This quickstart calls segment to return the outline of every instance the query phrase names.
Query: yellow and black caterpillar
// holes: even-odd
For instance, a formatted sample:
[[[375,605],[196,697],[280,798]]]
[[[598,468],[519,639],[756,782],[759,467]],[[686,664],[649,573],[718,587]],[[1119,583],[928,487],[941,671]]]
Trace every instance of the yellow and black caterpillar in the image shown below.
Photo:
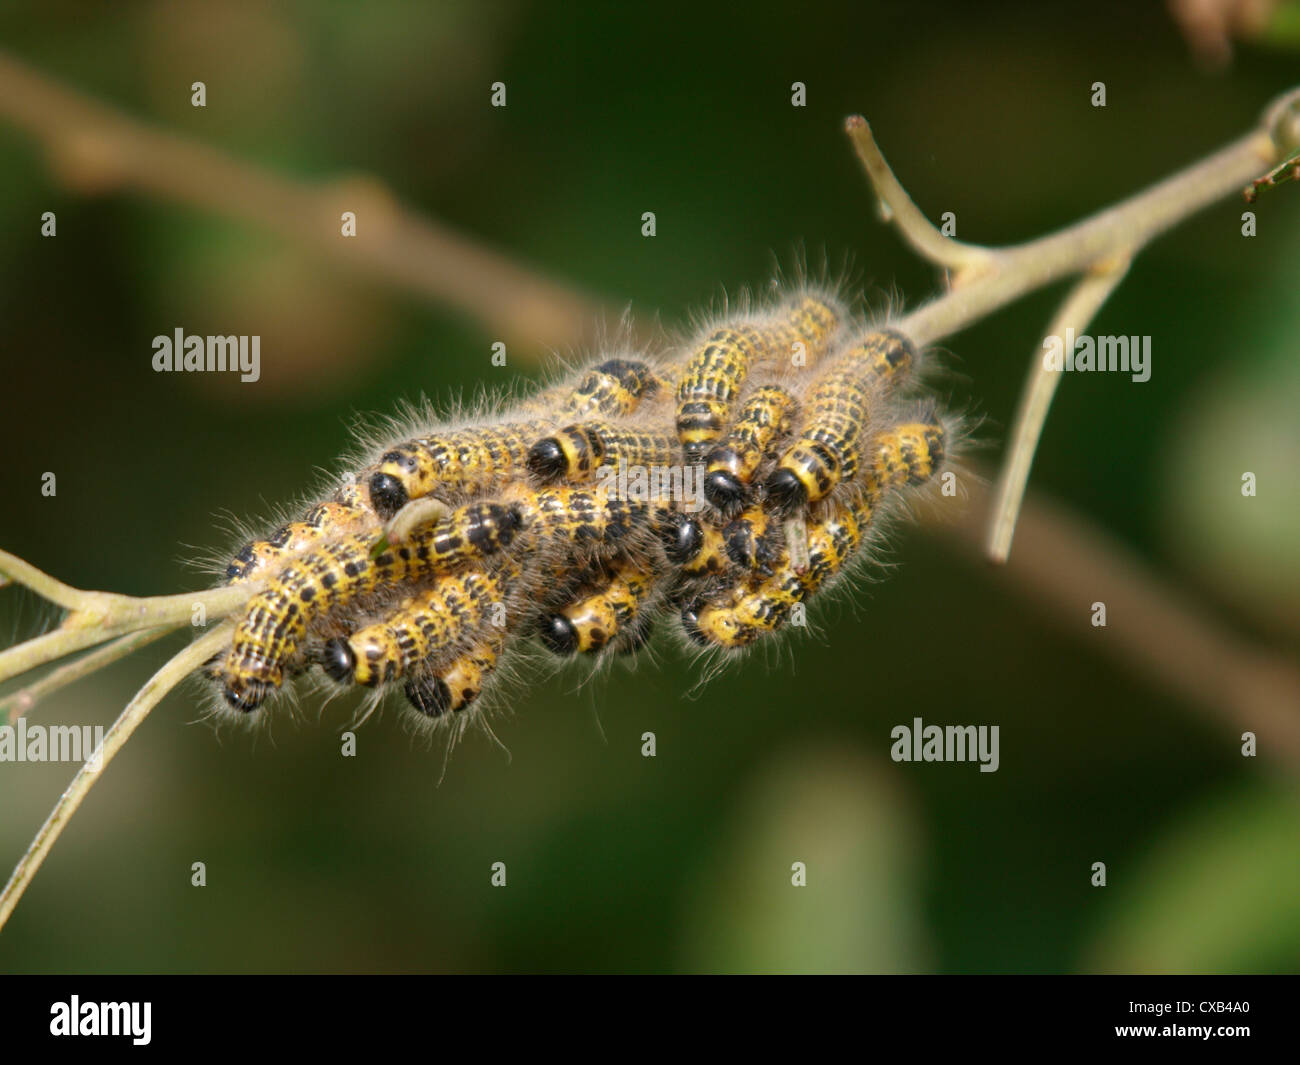
[[[383,691],[399,687],[423,720],[467,710],[507,660],[532,643],[561,658],[627,655],[647,644],[663,618],[691,645],[734,653],[800,618],[803,606],[867,557],[877,525],[950,466],[961,423],[925,391],[921,352],[898,330],[867,328],[828,293],[805,292],[772,308],[718,320],[670,358],[629,355],[606,359],[517,403],[495,420],[455,426],[414,425],[404,439],[374,448],[334,495],[234,555],[223,579],[253,589],[228,648],[205,667],[229,706],[251,713],[297,676],[317,668],[335,684]]]

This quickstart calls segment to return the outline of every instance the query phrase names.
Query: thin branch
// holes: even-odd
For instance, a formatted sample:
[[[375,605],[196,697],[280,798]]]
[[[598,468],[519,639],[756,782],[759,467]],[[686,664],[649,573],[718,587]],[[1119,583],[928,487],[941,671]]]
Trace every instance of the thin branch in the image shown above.
[[[988,554],[996,563],[1005,563],[1009,555],[1018,516],[1033,460],[1052,399],[1063,373],[1046,368],[1041,346],[1031,359],[1027,383],[1023,391],[1006,458],[1000,471],[989,536]],[[1087,274],[1071,292],[1050,325],[1046,336],[1064,338],[1068,332],[1082,333],[1127,273],[1130,259],[1126,258]]]
[[[65,585],[8,552],[0,551],[0,572],[71,612],[56,630],[0,652],[0,682],[66,656],[132,632],[161,627],[172,630],[191,624],[196,605],[202,607],[208,620],[215,620],[238,610],[261,585],[252,583],[176,595],[143,598],[110,593],[78,590]]]
[[[1043,238],[1007,248],[987,248],[956,244],[935,230],[909,199],[872,140],[865,119],[854,115],[845,126],[874,188],[911,244],[936,265],[960,269],[950,292],[904,317],[897,325],[919,343],[928,343],[957,332],[1024,294],[1071,275],[1086,274],[1058,315],[1055,332],[1064,333],[1064,324],[1090,320],[1123,276],[1132,257],[1164,231],[1240,187],[1293,148],[1300,135],[1300,90],[1293,90],[1270,103],[1255,130],[1215,154],[1119,204]],[[990,531],[989,558],[1001,564],[1007,560],[1033,456],[1058,381],[1044,370],[1032,371],[1020,403],[1016,436],[1000,479],[1000,489]]]
[[[590,331],[593,301],[520,267],[495,250],[403,206],[376,178],[343,179],[323,185],[291,180],[237,160],[195,140],[154,127],[56,82],[0,51],[0,114],[45,144],[56,176],[79,191],[133,190],[254,224],[416,292],[462,310],[535,358],[550,348],[572,348]],[[357,213],[356,237],[344,238],[340,231],[342,211]]]
[[[993,264],[968,284],[957,288],[910,313],[897,324],[919,343],[929,343],[952,335],[1023,295],[1127,253],[1135,253],[1170,227],[1232,193],[1276,160],[1279,148],[1262,128],[1256,130],[1202,161],[1119,204],[1046,237],[1004,249],[990,249]],[[1300,90],[1289,97],[1300,101]]]
[[[73,662],[54,669],[40,679],[0,700],[0,717],[5,717],[12,723],[35,707],[44,697],[163,637],[176,630],[170,626],[128,633]]]
[[[962,273],[988,266],[992,258],[989,249],[959,242],[942,234],[917,207],[893,173],[874,139],[867,121],[858,114],[846,119],[845,128],[857,155],[875,191],[883,218],[896,224],[904,238],[921,256],[938,265]]]
[[[51,849],[103,770],[161,699],[191,672],[220,649],[233,632],[233,624],[227,622],[208,633],[172,658],[142,687],[104,737],[100,745],[81,767],[18,864],[0,896],[0,929],[4,925]]]

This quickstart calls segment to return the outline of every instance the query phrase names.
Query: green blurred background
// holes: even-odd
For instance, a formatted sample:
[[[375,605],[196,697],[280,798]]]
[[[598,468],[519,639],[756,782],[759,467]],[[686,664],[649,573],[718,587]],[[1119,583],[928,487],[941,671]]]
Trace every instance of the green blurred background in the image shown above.
[[[474,733],[444,765],[387,713],[360,730],[358,758],[339,757],[345,700],[258,737],[199,725],[193,690],[171,696],[105,775],[0,939],[3,971],[898,971],[1295,970],[1300,967],[1300,807],[1293,781],[1265,759],[1242,759],[1236,732],[1101,655],[1084,605],[1075,621],[1052,616],[941,539],[909,529],[896,541],[890,578],[822,614],[824,632],[723,676],[690,698],[697,670],[674,650],[581,688],[567,675],[519,690],[495,728],[510,756]],[[1273,96],[1300,80],[1285,10],[1239,45],[1229,67],[1208,72],[1162,5],[1123,2],[702,4],[161,3],[4,5],[0,41],[14,55],[77,88],[247,160],[308,181],[371,173],[403,200],[534,268],[668,326],[800,256],[839,265],[876,306],[897,292],[913,304],[934,291],[934,275],[880,223],[840,128],[846,113],[864,112],[899,176],[929,216],[955,211],[960,238],[991,243],[1025,240],[1114,201],[1241,134]],[[424,394],[441,399],[536,368],[516,342],[508,372],[489,366],[490,329],[253,228],[135,195],[82,196],[57,184],[34,140],[0,124],[0,544],[72,584],[139,594],[182,591],[203,582],[183,561],[225,543],[221,513],[252,517],[297,494],[347,447],[352,416]],[[1294,653],[1300,641],[1299,189],[1262,196],[1258,237],[1240,236],[1240,201],[1221,202],[1149,249],[1092,330],[1153,335],[1153,379],[1138,387],[1117,374],[1066,379],[1048,425],[1032,483],[1108,529],[1244,636]],[[988,415],[993,460],[1058,289],[1036,295],[946,342],[960,370],[954,396]],[[244,386],[151,372],[151,337],[186,330],[262,335],[263,382]],[[1001,725],[1001,769],[891,763],[888,730],[911,719]],[[0,866],[11,867],[71,774],[69,766],[0,765]],[[52,697],[34,721],[108,723],[170,644]],[[3,635],[24,638],[52,621],[52,611],[11,589],[0,603]],[[1260,474],[1260,498],[1233,506],[1244,469]],[[488,107],[489,84],[508,84],[508,108]],[[189,106],[191,81],[207,82],[208,108]],[[38,235],[44,210],[58,212],[57,239]],[[789,887],[794,860],[808,863],[809,887]],[[791,82],[808,84],[808,107],[790,107]],[[489,886],[492,862],[507,862],[508,887]],[[1090,886],[1092,862],[1107,862],[1109,887]],[[1089,106],[1092,82],[1106,82],[1108,107]],[[658,237],[640,237],[644,210],[657,212]],[[45,470],[58,472],[57,498],[39,495]],[[190,888],[190,863],[202,860],[209,886]],[[658,757],[640,757],[645,730],[657,733]]]

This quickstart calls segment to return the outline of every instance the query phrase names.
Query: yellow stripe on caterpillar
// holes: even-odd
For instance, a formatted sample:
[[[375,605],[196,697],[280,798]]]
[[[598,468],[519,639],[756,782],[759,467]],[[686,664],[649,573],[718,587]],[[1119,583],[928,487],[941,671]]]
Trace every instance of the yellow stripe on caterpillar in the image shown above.
[[[612,359],[604,362],[588,371],[574,388],[572,394],[559,406],[558,415],[580,418],[591,416],[625,416],[633,412],[644,397],[654,394],[660,386],[660,380],[646,363],[634,360]]]
[[[491,635],[437,671],[411,678],[403,688],[408,701],[413,708],[425,717],[438,718],[449,712],[453,713],[463,711],[478,698],[492,672],[496,669],[507,636],[503,631]]]

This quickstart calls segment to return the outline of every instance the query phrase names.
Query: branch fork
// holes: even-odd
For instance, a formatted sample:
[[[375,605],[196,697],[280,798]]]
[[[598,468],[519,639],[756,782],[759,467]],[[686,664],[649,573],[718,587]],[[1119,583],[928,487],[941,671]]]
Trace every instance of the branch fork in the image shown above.
[[[947,293],[904,318],[898,325],[920,344],[954,333],[1029,291],[1067,277],[1078,277],[1045,334],[1063,336],[1067,328],[1082,334],[1125,275],[1134,256],[1168,228],[1222,198],[1300,147],[1300,88],[1280,96],[1268,106],[1255,130],[1198,164],[1109,209],[1052,234],[1021,245],[997,248],[959,242],[940,233],[916,206],[886,162],[865,119],[855,115],[846,120],[846,131],[879,202],[881,216],[896,226],[904,240],[924,258],[950,274]],[[1044,369],[1038,351],[1033,358],[998,482],[985,549],[992,562],[1007,562],[1032,463],[1060,374]]]

